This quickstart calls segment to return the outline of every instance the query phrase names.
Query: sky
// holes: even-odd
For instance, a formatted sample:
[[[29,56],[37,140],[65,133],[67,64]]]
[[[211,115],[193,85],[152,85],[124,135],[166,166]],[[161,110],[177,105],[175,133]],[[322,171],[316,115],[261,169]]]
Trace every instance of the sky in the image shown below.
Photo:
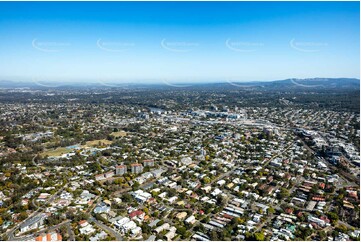
[[[179,82],[251,81],[279,80],[288,78],[339,77],[360,78],[360,23],[359,2],[0,2],[0,80],[27,81],[77,81],[86,82],[93,81],[116,82],[156,82],[160,81]]]

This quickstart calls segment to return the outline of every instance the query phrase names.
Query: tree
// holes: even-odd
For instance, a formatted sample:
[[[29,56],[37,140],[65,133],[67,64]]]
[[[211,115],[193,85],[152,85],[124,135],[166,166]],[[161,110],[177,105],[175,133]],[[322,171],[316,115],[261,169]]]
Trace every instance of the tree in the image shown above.
[[[218,205],[222,207],[224,207],[227,203],[227,198],[221,195],[220,194],[217,198],[217,205]]]
[[[137,188],[138,190],[140,185],[139,182],[136,181],[136,183],[135,181],[132,187],[133,191],[137,190]]]
[[[341,224],[335,228],[337,229],[335,230],[342,232],[342,233],[346,233],[347,231],[347,227],[345,225]]]
[[[218,233],[216,231],[212,230],[210,234],[210,237],[212,241],[218,241],[219,240]]]
[[[285,198],[289,196],[289,191],[287,189],[283,188],[281,188],[279,193],[277,195],[278,199],[282,199]]]
[[[142,227],[142,232],[148,234],[152,233],[151,232],[151,230],[147,224],[143,223],[142,222],[141,229]]]
[[[323,240],[325,239],[327,235],[325,231],[319,231],[318,233],[322,241]]]
[[[313,185],[310,191],[310,193],[315,194],[318,192],[318,185],[316,184],[314,185]]]
[[[89,219],[89,214],[82,212],[78,213],[80,214],[75,215],[74,220],[76,222],[78,222],[82,220],[86,220]]]
[[[124,195],[123,193],[122,200],[127,203],[132,201],[132,197],[129,193],[125,193]]]
[[[339,218],[340,217],[336,214],[338,213],[332,212],[328,212],[327,214],[328,216],[331,220],[333,224],[336,224],[338,222]]]
[[[18,218],[18,219],[22,221],[23,220],[25,220],[28,216],[28,214],[24,211],[25,212],[21,212]]]
[[[175,196],[177,193],[175,189],[172,188],[168,190],[168,196],[171,197]]]
[[[237,226],[239,222],[239,218],[234,217],[234,219],[233,217],[230,223],[232,226]]]
[[[205,177],[203,180],[204,183],[207,184],[211,182],[210,178],[209,177]]]
[[[157,226],[160,226],[164,224],[164,222],[165,221],[161,220],[157,223]]]
[[[114,180],[114,184],[119,185],[123,183],[124,181],[124,179],[122,178],[118,178]]]
[[[187,230],[185,227],[181,226],[180,226],[178,227],[177,228],[177,233],[178,233],[184,238],[186,234]]]
[[[204,225],[201,223],[200,223],[196,225],[194,229],[194,231],[198,231],[203,232],[205,231]]]
[[[269,207],[267,211],[268,215],[274,214],[275,213],[275,209],[273,207]]]
[[[261,241],[265,240],[265,237],[263,232],[262,231],[258,233],[253,234],[255,235],[254,236],[257,241]]]

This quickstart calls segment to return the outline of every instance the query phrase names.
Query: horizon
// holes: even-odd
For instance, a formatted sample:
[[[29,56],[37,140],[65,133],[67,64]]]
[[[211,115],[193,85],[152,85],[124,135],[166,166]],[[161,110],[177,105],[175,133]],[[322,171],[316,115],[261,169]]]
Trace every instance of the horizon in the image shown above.
[[[354,85],[356,80],[360,84],[360,78],[350,78],[340,77],[336,78],[318,77],[314,77],[312,78],[290,78],[279,80],[265,80],[249,81],[227,80],[218,80],[210,82],[208,81],[197,81],[189,82],[169,80],[163,80],[151,81],[139,80],[130,82],[108,81],[101,80],[89,82],[77,81],[48,81],[40,80],[22,81],[0,80],[0,89],[17,88],[32,88],[36,86],[38,87],[53,88],[59,88],[68,86],[79,87],[96,87],[100,86],[114,88],[118,88],[126,86],[132,86],[136,87],[147,86],[168,86],[178,88],[182,88],[198,86],[217,85],[229,85],[237,87],[249,87],[242,84],[246,84],[255,87],[259,84],[266,85],[276,83],[287,83],[289,85],[295,85],[301,87],[311,88],[326,87],[330,85],[331,88],[335,88],[336,82],[341,81],[347,85]]]
[[[211,83],[230,80],[239,82],[284,80],[291,78],[304,79],[317,77],[326,78],[360,78],[359,2],[154,2],[0,2],[0,33],[3,37],[0,41],[0,80],[18,81],[61,82],[96,82],[100,80],[111,83],[145,82],[143,80],[169,81],[173,83]]]

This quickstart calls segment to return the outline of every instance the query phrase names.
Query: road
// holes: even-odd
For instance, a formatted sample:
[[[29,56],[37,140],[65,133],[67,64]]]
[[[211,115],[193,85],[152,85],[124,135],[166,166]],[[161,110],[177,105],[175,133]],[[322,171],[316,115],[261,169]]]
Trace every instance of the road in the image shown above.
[[[67,232],[67,233],[69,236],[69,240],[71,241],[75,241],[75,235],[73,230],[72,229],[71,224],[70,222],[66,224]]]
[[[210,185],[211,185],[215,182],[220,180],[227,176],[228,176],[232,173],[237,169],[240,167],[236,166],[233,168],[233,169],[223,174],[212,180],[209,184]]]
[[[90,216],[90,218],[88,220],[89,223],[94,222],[97,226],[113,236],[114,237],[116,238],[116,241],[122,241],[123,239],[122,235],[117,232],[113,229],[106,225],[94,218],[95,217]]]
[[[340,225],[343,225],[347,227],[349,229],[356,229],[354,227],[347,223],[339,220],[338,221],[337,223]]]
[[[63,221],[63,222],[53,226],[47,227],[37,231],[38,232],[33,233],[29,235],[22,236],[9,238],[9,240],[14,241],[25,240],[29,240],[34,238],[47,231],[55,230],[58,229],[64,225],[68,224],[72,221],[68,220]]]
[[[10,240],[18,240],[18,237],[15,236],[14,233],[19,227],[27,221],[29,220],[40,213],[40,212],[47,204],[52,202],[58,194],[59,193],[63,191],[67,186],[67,184],[64,186],[56,192],[44,203],[42,207],[38,207],[37,205],[37,209],[27,218],[15,226],[9,231],[8,230],[5,234],[9,239]]]
[[[139,186],[139,189],[144,189],[146,190],[150,188],[155,183],[156,179],[153,179],[149,181],[144,183]],[[115,197],[119,196],[124,193],[131,191],[133,189],[130,187],[128,188],[127,188],[113,192],[112,196],[116,196]]]
[[[39,166],[37,165],[39,164],[35,163],[35,158],[38,156],[36,155],[32,158],[32,162],[35,167]]]

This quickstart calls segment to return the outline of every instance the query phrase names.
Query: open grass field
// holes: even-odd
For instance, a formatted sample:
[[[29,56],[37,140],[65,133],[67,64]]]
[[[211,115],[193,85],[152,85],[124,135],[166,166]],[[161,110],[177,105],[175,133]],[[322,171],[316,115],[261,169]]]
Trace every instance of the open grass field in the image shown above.
[[[47,156],[51,157],[52,156],[60,156],[67,153],[72,152],[73,152],[75,147],[80,148],[80,146],[76,145],[75,144],[73,148],[72,146],[66,147],[59,147],[55,149],[50,149],[43,151],[45,152],[40,153],[40,156],[44,157]],[[102,140],[97,140],[87,141],[85,145],[81,146],[81,148],[97,147],[102,146],[107,146],[111,144],[113,142],[105,139],[100,139]]]
[[[123,137],[127,135],[128,134],[124,131],[119,131],[117,132],[113,132],[109,135],[111,135],[115,137]]]
[[[87,141],[86,144],[82,147],[95,147],[99,146],[100,143],[100,146],[106,146],[111,144],[113,142],[105,139],[101,139],[103,140],[99,140]]]
[[[63,147],[57,147],[59,148],[47,150],[41,153],[40,156],[44,157],[47,156],[59,156],[70,152],[72,151],[67,148]]]

